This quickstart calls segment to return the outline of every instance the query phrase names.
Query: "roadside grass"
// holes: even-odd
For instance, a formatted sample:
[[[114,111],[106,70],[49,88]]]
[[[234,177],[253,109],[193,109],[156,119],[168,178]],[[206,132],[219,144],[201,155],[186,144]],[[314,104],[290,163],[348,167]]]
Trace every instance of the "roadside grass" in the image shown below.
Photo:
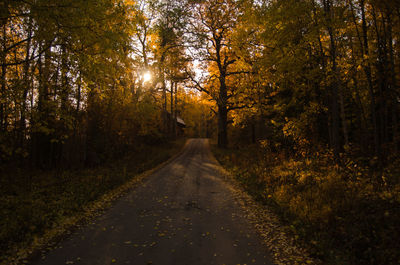
[[[284,154],[269,152],[255,145],[234,149],[222,149],[212,146],[212,150],[217,159],[234,177],[254,199],[274,210],[280,217],[282,221],[294,234],[296,239],[307,246],[312,255],[320,259],[326,264],[344,265],[357,264],[400,264],[400,169],[396,163],[379,173],[372,171],[367,165],[344,158],[345,163],[340,166],[333,164],[329,154],[317,154],[313,156],[293,158],[286,158]]]
[[[111,201],[115,199],[120,187],[127,183],[140,177],[140,174],[155,167],[178,153],[184,144],[185,138],[175,141],[155,146],[143,146],[140,150],[136,150],[120,159],[91,169],[38,172],[40,171],[30,172],[19,170],[8,173],[12,176],[1,178],[0,217],[0,264],[9,264],[22,249],[23,257],[32,253],[23,253],[24,248],[29,252],[35,249],[35,245],[39,245],[46,233],[52,230],[61,230],[52,234],[58,236],[65,230],[65,223],[72,227],[76,221],[82,221],[77,216],[88,213],[88,207],[96,211],[107,205],[92,207],[95,202],[105,196],[109,195]]]

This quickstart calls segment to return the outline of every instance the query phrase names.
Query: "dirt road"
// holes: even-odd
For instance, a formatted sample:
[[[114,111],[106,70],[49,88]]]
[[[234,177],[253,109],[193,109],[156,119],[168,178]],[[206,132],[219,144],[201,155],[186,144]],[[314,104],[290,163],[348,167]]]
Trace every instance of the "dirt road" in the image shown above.
[[[229,189],[216,169],[217,165],[209,150],[208,141],[204,139],[190,139],[186,145],[182,153],[176,158],[165,166],[154,173],[139,187],[133,190],[117,202],[102,216],[92,224],[78,230],[65,240],[55,249],[32,261],[33,265],[84,264],[90,265],[121,264],[200,264],[204,265],[219,264],[272,264],[260,237],[252,226],[243,215],[241,208],[236,203]]]

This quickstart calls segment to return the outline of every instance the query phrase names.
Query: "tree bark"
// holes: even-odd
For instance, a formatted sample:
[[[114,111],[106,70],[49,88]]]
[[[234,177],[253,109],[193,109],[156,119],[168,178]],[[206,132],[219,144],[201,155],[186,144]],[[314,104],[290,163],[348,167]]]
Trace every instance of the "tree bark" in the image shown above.
[[[366,136],[367,130],[367,120],[364,109],[360,94],[359,83],[357,77],[357,72],[356,67],[352,76],[352,79],[354,83],[355,95],[355,99],[356,103],[359,107],[358,113],[359,113],[358,119],[360,131],[359,139],[359,144],[361,148],[363,153],[367,152],[366,148],[367,146],[367,134]],[[353,65],[355,66],[357,65],[355,53],[355,49],[353,41],[351,37],[350,38],[351,60]],[[357,36],[361,44],[361,40],[360,33],[358,29],[358,25],[354,14],[352,2],[350,0],[350,3],[352,14],[354,25],[356,29]],[[361,50],[363,49],[363,45],[360,45]]]
[[[371,118],[373,127],[374,149],[374,154],[379,157],[381,152],[380,146],[378,126],[377,123],[376,104],[375,99],[375,95],[373,86],[371,70],[371,66],[369,60],[369,51],[368,36],[368,32],[365,14],[365,7],[364,0],[360,0],[361,15],[362,23],[363,41],[362,43],[364,54],[366,58],[366,62],[364,62],[363,67],[367,80],[369,95],[370,93],[370,104]]]
[[[51,54],[50,41],[45,41],[44,46],[49,48],[45,51],[44,56],[44,66],[40,55],[38,59],[39,61],[39,83],[38,106],[38,118],[40,129],[35,135],[35,139],[33,143],[35,152],[33,155],[36,159],[36,163],[39,167],[44,168],[49,168],[52,163],[50,155],[51,153],[51,146],[49,133],[48,133],[43,130],[49,130],[51,123],[49,116],[51,106],[49,100],[50,83],[51,59]]]
[[[175,92],[174,108],[174,117],[175,121],[174,126],[175,137],[179,136],[178,135],[177,126],[176,120],[177,120],[178,113],[177,108],[177,95],[178,87],[178,83],[175,83],[175,90],[174,94]]]
[[[390,64],[390,71],[391,79],[390,90],[390,94],[392,98],[392,123],[393,121],[392,128],[392,135],[393,149],[396,154],[398,151],[399,138],[398,133],[398,125],[397,94],[396,95],[397,89],[397,81],[395,67],[395,61],[393,43],[392,19],[392,13],[390,9],[387,10],[388,24],[388,44]]]
[[[68,72],[69,70],[67,57],[68,55],[68,51],[66,45],[66,40],[63,40],[61,52],[61,89],[60,93],[61,103],[61,113],[65,115],[68,111],[68,107],[69,87],[69,83]],[[66,117],[61,117],[64,118]]]
[[[349,143],[349,138],[348,134],[347,123],[345,112],[345,106],[343,94],[343,90],[342,88],[339,95],[340,103],[340,110],[342,125],[343,135],[344,139],[344,143],[347,147]]]
[[[379,142],[380,146],[379,147],[380,151],[378,154],[379,161],[382,162],[382,160],[385,155],[385,144],[387,141],[387,135],[386,131],[387,119],[386,88],[386,81],[385,66],[387,62],[385,48],[386,44],[381,33],[378,25],[378,21],[376,12],[374,6],[372,6],[372,18],[373,18],[376,37],[378,55],[376,63],[377,71],[378,92],[377,95],[377,122]],[[384,23],[383,21],[382,27],[384,27]]]
[[[223,148],[227,148],[228,144],[227,125],[227,109],[226,105],[222,104],[218,104],[218,147]]]
[[[1,81],[0,100],[0,131],[6,131],[7,124],[6,101],[6,74],[7,70],[6,61],[6,39],[7,41],[6,32],[6,22],[4,22],[2,29],[2,33],[3,37],[2,42],[2,47],[4,52],[1,52],[1,58],[0,62],[2,63],[1,72],[0,83]]]
[[[222,148],[227,148],[228,144],[227,122],[228,116],[228,108],[227,104],[228,99],[227,92],[226,79],[226,75],[225,71],[221,70],[220,69],[220,73],[219,82],[220,80],[219,98],[217,102],[218,108],[218,146]]]
[[[24,147],[25,143],[26,133],[26,114],[27,98],[28,92],[30,89],[29,71],[30,65],[29,57],[30,57],[31,40],[32,32],[30,20],[29,21],[28,36],[28,40],[26,46],[26,51],[24,67],[23,72],[23,85],[24,85],[22,98],[22,102],[20,120],[20,147]]]
[[[330,41],[330,54],[332,66],[331,70],[333,75],[332,80],[330,87],[330,112],[330,120],[331,142],[331,146],[333,150],[335,158],[338,159],[340,150],[340,134],[339,119],[340,121],[339,112],[339,106],[338,102],[339,94],[338,89],[340,80],[338,71],[337,62],[336,40],[335,38],[334,29],[332,25],[333,21],[332,20],[333,13],[332,8],[332,4],[330,0],[325,0],[327,1],[323,1],[326,20],[327,22],[327,30],[329,35]]]
[[[81,73],[79,70],[78,79],[77,92],[76,99],[77,103],[76,108],[76,113],[78,114],[80,110],[81,100],[81,92],[82,80]]]
[[[176,126],[175,128],[176,122],[176,118],[174,115],[174,88],[175,84],[171,79],[170,84],[170,109],[171,123],[170,121],[171,127],[171,132],[170,132],[172,137],[175,137],[175,132]]]

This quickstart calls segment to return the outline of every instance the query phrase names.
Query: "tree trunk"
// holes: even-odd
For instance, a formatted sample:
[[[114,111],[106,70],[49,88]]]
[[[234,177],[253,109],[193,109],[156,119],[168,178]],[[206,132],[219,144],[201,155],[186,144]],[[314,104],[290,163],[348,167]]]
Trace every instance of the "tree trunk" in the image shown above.
[[[82,81],[81,72],[79,71],[77,90],[76,101],[77,101],[76,108],[76,113],[78,114],[80,110],[81,100],[81,91]]]
[[[50,167],[52,163],[50,155],[51,151],[50,135],[44,131],[49,131],[51,124],[50,118],[49,116],[51,108],[49,100],[50,82],[51,53],[50,42],[45,41],[44,47],[48,48],[47,49],[44,54],[44,66],[41,61],[42,60],[40,55],[38,59],[39,61],[39,83],[38,106],[38,120],[40,125],[39,132],[36,133],[35,138],[34,144],[36,163],[39,167],[46,168]]]
[[[327,22],[327,28],[330,40],[330,54],[332,66],[332,81],[330,87],[330,105],[329,103],[330,111],[330,120],[331,142],[331,146],[333,150],[335,158],[338,159],[340,150],[340,134],[339,119],[340,121],[339,112],[339,107],[338,100],[339,96],[338,89],[340,81],[339,75],[337,67],[337,55],[334,30],[332,24],[333,19],[332,18],[333,14],[331,1],[327,0],[328,1],[323,1],[324,5],[324,9]]]
[[[397,102],[397,81],[395,67],[395,63],[393,43],[392,28],[391,11],[387,9],[388,17],[388,44],[390,63],[391,84],[390,85],[390,95],[392,98],[392,123],[393,121],[392,128],[392,134],[393,150],[396,154],[398,152],[398,148],[399,140],[398,131]]]
[[[360,131],[360,135],[358,136],[359,140],[359,145],[361,148],[363,153],[367,152],[366,148],[367,146],[367,139],[366,135],[367,129],[366,122],[367,124],[367,119],[365,115],[365,112],[361,98],[359,88],[357,76],[357,70],[354,70],[354,72],[352,75],[352,79],[354,83],[355,97],[356,105],[358,105],[358,119]],[[354,48],[354,44],[352,40],[352,38],[350,38],[351,59],[353,65],[357,65],[355,53]],[[357,35],[359,39],[360,40],[361,40],[359,31],[357,27],[357,25],[354,14],[353,15],[353,20],[355,24]],[[362,50],[362,45],[361,48]]]
[[[223,148],[227,148],[228,144],[227,125],[227,108],[225,104],[218,104],[218,147]]]
[[[363,57],[365,56],[367,58],[367,62],[364,62],[364,71],[367,78],[368,89],[370,96],[370,104],[371,116],[373,128],[374,148],[374,152],[376,156],[380,157],[381,150],[380,149],[379,133],[378,128],[377,121],[376,108],[375,97],[372,80],[371,69],[369,59],[369,55],[368,34],[366,20],[365,15],[365,11],[364,0],[360,0],[361,14],[362,22],[363,40],[363,44],[362,42],[364,52]]]
[[[178,83],[175,83],[175,92],[174,109],[174,117],[175,121],[174,126],[175,137],[177,137],[178,136],[177,125],[176,121],[177,119],[178,114],[177,109],[177,95],[178,87]]]
[[[169,122],[168,124],[167,109],[167,98],[166,85],[164,73],[164,58],[165,60],[164,54],[162,54],[160,59],[159,68],[159,75],[162,86],[162,115],[163,131],[166,135],[168,132],[168,128]]]
[[[175,137],[175,132],[176,126],[175,128],[176,122],[176,117],[174,115],[174,96],[173,98],[174,92],[174,87],[175,83],[171,80],[170,85],[170,109],[171,123],[170,121],[171,126],[171,130],[170,132],[172,137]]]
[[[343,93],[343,89],[341,89],[339,97],[340,101],[340,109],[342,124],[342,128],[343,132],[344,142],[345,146],[348,146],[349,142],[348,132],[347,127],[347,122],[345,113],[345,109]]]
[[[387,63],[386,56],[385,48],[386,44],[383,36],[381,36],[381,33],[378,27],[378,21],[374,6],[372,8],[372,18],[373,18],[376,37],[378,54],[376,65],[377,67],[377,79],[378,83],[377,104],[377,109],[378,113],[377,120],[378,134],[380,147],[380,151],[378,156],[380,163],[384,159],[385,153],[385,144],[387,141],[386,124],[387,126],[387,115],[386,92],[386,80],[385,67]],[[382,25],[384,28],[384,21]]]
[[[61,113],[65,115],[68,111],[68,107],[69,87],[69,83],[68,72],[69,70],[67,56],[67,49],[66,45],[67,45],[65,40],[64,39],[62,44],[61,59],[61,91],[60,95],[61,101]],[[61,118],[65,119],[65,116]]]
[[[25,58],[26,62],[24,63],[23,76],[23,85],[24,85],[22,98],[22,102],[20,120],[20,146],[23,147],[25,146],[26,130],[26,114],[27,98],[28,92],[30,89],[29,71],[30,65],[29,59],[30,55],[31,39],[32,33],[30,19],[29,21],[28,36],[28,40],[26,46],[26,53]]]
[[[227,105],[228,101],[227,91],[226,80],[226,73],[224,70],[224,68],[220,69],[220,76],[219,80],[220,82],[219,99],[217,103],[218,105],[218,146],[222,148],[227,148],[228,146],[228,140],[227,127],[228,109]],[[219,55],[219,50],[218,53]]]
[[[7,69],[6,64],[6,52],[1,52],[1,58],[0,62],[2,63],[1,72],[0,83],[1,81],[0,100],[0,131],[6,131],[7,124],[6,101],[6,73]],[[7,46],[6,43],[7,38],[6,33],[6,23],[3,24],[2,33],[3,37],[2,41],[2,45],[3,51],[5,51]]]

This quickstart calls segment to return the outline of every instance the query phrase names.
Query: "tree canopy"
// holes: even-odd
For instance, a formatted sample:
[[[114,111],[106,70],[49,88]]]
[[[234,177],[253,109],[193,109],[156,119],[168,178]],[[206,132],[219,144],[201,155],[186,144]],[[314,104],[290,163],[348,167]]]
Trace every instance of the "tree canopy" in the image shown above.
[[[8,0],[0,2],[0,167],[3,176],[16,168],[50,170],[56,168],[82,168],[94,166],[122,156],[129,150],[136,150],[146,145],[156,145],[181,136],[213,138],[223,148],[255,145],[269,152],[281,152],[284,157],[308,159],[322,155],[336,168],[362,164],[375,172],[369,180],[377,189],[394,191],[399,180],[396,170],[389,171],[399,162],[400,138],[400,5],[398,1],[358,0],[161,0]]]
[[[1,23],[1,100],[0,104],[1,156],[5,162],[17,158],[23,161],[28,157],[35,164],[46,166],[57,164],[67,156],[69,146],[82,146],[86,153],[82,160],[89,161],[92,155],[123,142],[132,144],[142,137],[159,138],[176,135],[175,120],[183,110],[176,109],[179,91],[194,89],[203,93],[216,105],[209,108],[216,114],[218,146],[227,147],[230,130],[249,128],[252,132],[251,141],[271,137],[295,145],[307,143],[309,148],[316,149],[326,146],[333,151],[335,157],[349,150],[376,158],[382,163],[399,149],[399,107],[398,70],[399,6],[397,2],[312,0],[292,1],[288,0],[263,2],[222,0],[204,1],[126,1],[122,0],[78,1],[3,1]],[[144,108],[146,115],[139,114]]]

